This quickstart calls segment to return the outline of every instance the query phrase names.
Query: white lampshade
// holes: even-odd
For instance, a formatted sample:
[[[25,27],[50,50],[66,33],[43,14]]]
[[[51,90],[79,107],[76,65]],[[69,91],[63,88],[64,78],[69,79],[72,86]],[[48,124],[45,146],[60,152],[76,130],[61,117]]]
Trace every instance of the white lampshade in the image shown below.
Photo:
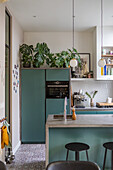
[[[78,63],[76,59],[74,58],[70,60],[70,66],[72,67],[76,67]]]
[[[98,66],[100,67],[104,67],[106,64],[106,63],[105,59],[101,58],[98,62]]]

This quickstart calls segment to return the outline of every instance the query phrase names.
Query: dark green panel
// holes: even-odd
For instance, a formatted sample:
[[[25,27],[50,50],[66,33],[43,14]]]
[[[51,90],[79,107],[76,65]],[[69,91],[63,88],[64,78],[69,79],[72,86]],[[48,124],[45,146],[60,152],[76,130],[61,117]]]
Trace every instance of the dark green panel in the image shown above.
[[[109,110],[105,111],[97,111],[97,114],[113,114],[113,111],[107,111]]]
[[[76,111],[76,114],[96,114],[96,111]]]
[[[66,153],[65,144],[66,144],[70,142],[81,142],[86,143],[90,145],[90,149],[88,150],[89,158],[90,161],[95,162],[102,168],[103,164],[104,156],[104,152],[105,150],[103,146],[103,143],[110,141],[113,141],[113,128],[50,128],[49,133],[49,162],[61,160],[65,160],[66,158]],[[108,150],[106,162],[106,168],[110,169],[111,165],[111,152]],[[80,160],[86,160],[86,154],[83,150],[81,153],[80,151]],[[75,153],[71,151],[70,150],[69,156],[69,160],[74,160],[75,158]]]
[[[45,141],[45,70],[22,70],[22,142],[41,142]]]
[[[49,114],[64,114],[64,99],[46,99],[46,118],[47,118]],[[69,100],[68,98],[67,100],[67,104],[68,102],[67,109],[67,114],[71,113],[68,111],[70,110],[69,107],[70,109],[69,105],[70,107]]]
[[[46,72],[46,81],[69,81],[70,73],[70,69],[47,69]]]

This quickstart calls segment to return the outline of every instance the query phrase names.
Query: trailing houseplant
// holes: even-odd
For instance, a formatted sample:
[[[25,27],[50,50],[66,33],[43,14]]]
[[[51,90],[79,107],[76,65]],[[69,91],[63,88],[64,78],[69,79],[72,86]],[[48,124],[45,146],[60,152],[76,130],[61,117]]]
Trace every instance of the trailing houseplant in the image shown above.
[[[30,67],[33,59],[33,45],[22,44],[20,47],[19,52],[20,50],[21,56],[21,61],[23,65],[23,67]]]
[[[46,61],[47,56],[51,55],[50,54],[50,50],[47,45],[46,43],[37,43],[35,48],[34,51],[34,55],[33,59],[34,57],[33,62],[33,66],[38,68],[39,67],[44,64],[45,59]]]
[[[94,106],[93,99],[97,93],[98,91],[95,90],[92,95],[92,97],[88,92],[84,93],[90,98],[90,106],[93,107]]]

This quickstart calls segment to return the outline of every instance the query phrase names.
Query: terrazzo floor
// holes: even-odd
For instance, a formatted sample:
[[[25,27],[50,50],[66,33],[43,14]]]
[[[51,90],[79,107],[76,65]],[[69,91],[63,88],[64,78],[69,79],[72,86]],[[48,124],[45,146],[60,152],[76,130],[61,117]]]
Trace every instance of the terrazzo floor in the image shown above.
[[[15,155],[15,159],[13,163],[9,164],[7,164],[7,166],[8,170],[45,170],[45,145],[43,144],[22,144],[18,150]]]

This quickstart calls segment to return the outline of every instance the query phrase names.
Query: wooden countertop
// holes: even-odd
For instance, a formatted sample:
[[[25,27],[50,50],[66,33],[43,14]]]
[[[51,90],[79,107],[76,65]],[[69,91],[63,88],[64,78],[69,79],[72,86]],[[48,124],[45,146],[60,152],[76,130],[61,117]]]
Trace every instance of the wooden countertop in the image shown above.
[[[57,127],[55,128],[66,127],[113,127],[113,115],[111,114],[101,114],[95,115],[97,114],[91,115],[84,115],[80,114],[82,115],[77,115],[77,119],[75,120],[73,120],[70,118],[65,121],[64,121],[62,117],[60,118],[54,118],[54,115],[49,115],[46,123],[46,128],[52,128]]]

